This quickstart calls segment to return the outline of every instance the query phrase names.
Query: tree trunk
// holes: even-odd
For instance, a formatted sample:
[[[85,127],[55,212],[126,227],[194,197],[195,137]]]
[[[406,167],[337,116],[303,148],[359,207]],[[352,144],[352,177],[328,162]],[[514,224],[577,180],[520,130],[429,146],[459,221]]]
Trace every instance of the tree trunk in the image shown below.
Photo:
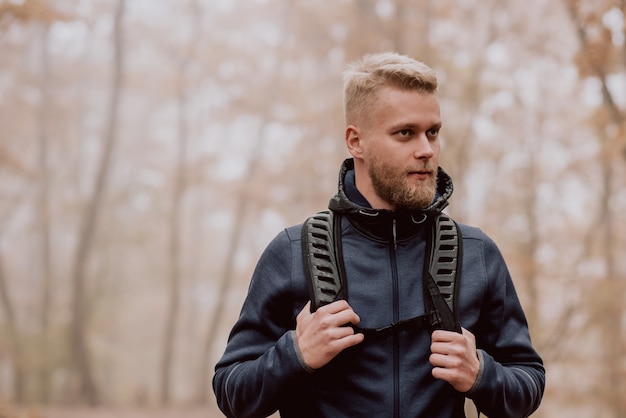
[[[623,335],[621,318],[623,314],[622,304],[623,300],[621,296],[624,292],[617,281],[617,271],[614,248],[617,243],[615,232],[613,213],[610,207],[610,200],[612,195],[614,174],[613,169],[613,154],[605,151],[602,163],[602,176],[601,217],[603,221],[602,252],[606,269],[606,280],[609,289],[614,289],[612,297],[608,298],[608,306],[606,306],[606,320],[601,323],[604,335],[605,367],[607,378],[607,385],[609,405],[615,418],[620,418],[626,416],[626,405],[623,401],[623,394],[621,374],[622,346]]]
[[[473,54],[476,58],[469,72],[470,76],[465,83],[468,87],[465,94],[462,98],[465,108],[469,109],[467,115],[459,125],[461,134],[455,141],[457,151],[452,153],[451,158],[453,158],[450,170],[452,177],[463,181],[471,168],[471,151],[474,146],[475,135],[472,127],[479,111],[479,105],[484,95],[481,77],[487,65],[486,60],[486,51],[489,46],[498,35],[495,16],[498,9],[506,6],[506,1],[503,5],[497,0],[490,2],[485,18],[487,29],[486,37],[480,46],[480,50]],[[468,215],[461,212],[466,206],[467,192],[465,187],[460,187],[455,190],[453,199],[456,203],[448,209],[453,217],[462,220]]]
[[[528,224],[526,240],[522,244],[523,263],[522,272],[523,280],[527,290],[528,302],[525,306],[525,312],[532,331],[539,320],[539,290],[538,275],[539,267],[537,263],[537,254],[541,243],[540,224],[537,214],[538,198],[536,188],[539,181],[538,174],[541,170],[537,156],[542,153],[541,129],[543,124],[543,120],[537,109],[528,109],[529,115],[524,126],[528,129],[526,137],[530,138],[524,144],[528,158],[527,168],[524,175],[523,191],[524,197],[522,201],[523,211]]]
[[[200,36],[200,11],[198,1],[194,0],[191,4],[191,18],[194,29],[194,34],[182,55],[178,69],[177,91],[178,107],[178,154],[175,172],[169,228],[170,235],[169,246],[170,267],[169,274],[168,311],[165,324],[161,364],[160,403],[165,406],[171,404],[172,371],[174,367],[173,363],[180,312],[180,292],[182,280],[182,265],[181,254],[183,230],[182,219],[182,211],[187,181],[186,174],[187,155],[189,140],[187,118],[188,108],[187,87],[187,70],[194,55],[195,45]]]
[[[260,158],[264,145],[264,127],[261,127],[260,132],[254,145],[244,178],[246,182],[241,188],[238,194],[234,216],[234,228],[231,235],[227,250],[224,270],[220,279],[218,293],[217,304],[214,310],[214,314],[209,322],[203,347],[198,388],[196,399],[198,403],[203,404],[207,402],[210,389],[209,379],[210,357],[211,349],[214,343],[225,312],[226,303],[230,286],[234,280],[233,274],[237,252],[242,240],[245,229],[245,215],[250,204],[250,181],[256,177]]]
[[[626,417],[626,403],[622,401],[621,363],[623,334],[621,319],[623,315],[622,300],[623,290],[618,281],[618,274],[615,256],[615,247],[617,243],[614,218],[615,214],[610,205],[613,189],[615,156],[620,147],[619,133],[624,127],[626,117],[618,105],[609,87],[607,76],[609,72],[607,63],[594,59],[587,29],[577,3],[570,1],[566,1],[567,8],[575,28],[585,63],[591,72],[600,82],[603,107],[609,116],[608,120],[601,120],[596,123],[602,151],[600,162],[602,170],[602,180],[600,201],[601,239],[601,247],[606,271],[605,284],[610,293],[603,308],[603,320],[599,325],[605,342],[602,346],[605,372],[607,382],[605,386],[608,408],[615,418]],[[607,137],[607,122],[615,127],[617,134],[613,137]],[[626,3],[622,1],[622,8]]]
[[[72,314],[70,343],[72,348],[76,376],[79,382],[78,393],[79,399],[93,406],[100,404],[100,395],[93,374],[87,341],[87,322],[88,312],[86,304],[86,267],[92,248],[101,207],[104,195],[114,147],[116,141],[117,111],[121,87],[123,51],[122,34],[122,20],[125,0],[119,0],[116,8],[114,20],[114,47],[113,76],[111,90],[111,96],[108,111],[108,120],[104,140],[102,156],[100,160],[92,197],[88,204],[84,218],[80,228],[76,254],[72,271]]]
[[[171,400],[171,388],[173,361],[179,313],[181,280],[181,256],[180,258],[182,235],[181,214],[186,184],[185,171],[188,137],[186,119],[185,121],[187,103],[184,78],[185,77],[186,61],[180,67],[179,76],[178,101],[179,105],[178,120],[178,152],[169,227],[170,235],[170,247],[169,256],[170,260],[168,313],[166,318],[163,345],[163,352],[161,364],[161,377],[160,400],[163,405],[168,405]]]
[[[49,401],[50,386],[49,323],[52,292],[50,236],[49,183],[48,154],[48,129],[50,70],[49,60],[48,39],[49,27],[43,22],[40,29],[40,57],[41,61],[40,78],[41,102],[39,106],[38,121],[38,135],[39,151],[38,155],[39,177],[39,187],[37,197],[37,202],[40,232],[39,237],[41,264],[40,271],[41,275],[40,324],[41,342],[38,355],[40,363],[39,370],[39,394],[41,402],[45,404]]]
[[[0,300],[2,311],[6,319],[7,327],[9,332],[8,341],[11,351],[11,355],[13,363],[13,395],[16,403],[23,403],[25,399],[25,366],[20,333],[15,316],[13,305],[11,300],[4,268],[3,256],[0,252]]]

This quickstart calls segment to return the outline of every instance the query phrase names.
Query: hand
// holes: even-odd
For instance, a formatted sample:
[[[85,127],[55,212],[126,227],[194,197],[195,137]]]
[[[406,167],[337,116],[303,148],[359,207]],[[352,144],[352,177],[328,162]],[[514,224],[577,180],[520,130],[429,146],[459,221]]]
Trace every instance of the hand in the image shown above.
[[[475,337],[471,332],[463,328],[461,334],[449,331],[437,330],[432,333],[431,342],[431,354],[429,360],[433,367],[432,374],[435,378],[443,380],[449,383],[459,392],[466,392],[470,390],[475,382],[479,372],[480,364],[476,350]]]
[[[319,308],[315,313],[310,313],[310,301],[296,317],[296,341],[304,361],[311,369],[316,369],[325,365],[342,351],[363,341],[364,335],[360,333],[355,334],[353,327],[343,325],[350,324],[357,325],[361,320],[345,300],[340,300]]]

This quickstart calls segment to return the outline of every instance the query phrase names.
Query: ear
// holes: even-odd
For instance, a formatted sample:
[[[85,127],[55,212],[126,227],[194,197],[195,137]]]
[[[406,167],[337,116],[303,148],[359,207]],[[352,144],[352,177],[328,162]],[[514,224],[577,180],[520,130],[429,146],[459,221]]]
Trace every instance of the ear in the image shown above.
[[[362,158],[363,152],[363,139],[361,135],[360,131],[358,127],[354,125],[347,125],[345,133],[345,139],[347,148],[349,152],[354,158],[358,159]]]

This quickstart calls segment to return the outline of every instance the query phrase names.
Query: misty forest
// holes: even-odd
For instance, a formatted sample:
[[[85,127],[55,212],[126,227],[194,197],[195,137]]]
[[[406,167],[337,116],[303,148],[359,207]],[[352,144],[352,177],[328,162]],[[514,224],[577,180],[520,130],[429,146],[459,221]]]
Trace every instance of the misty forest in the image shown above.
[[[281,230],[324,208],[335,191],[340,162],[348,156],[344,141],[341,74],[346,64],[368,52],[397,51],[425,62],[437,71],[443,122],[441,164],[453,179],[456,187],[447,211],[458,221],[481,227],[497,242],[506,259],[529,321],[533,342],[546,363],[547,383],[543,404],[532,417],[626,418],[626,97],[626,0],[0,0],[0,416],[4,418],[219,417],[210,382],[241,305],[256,261],[267,244]]]

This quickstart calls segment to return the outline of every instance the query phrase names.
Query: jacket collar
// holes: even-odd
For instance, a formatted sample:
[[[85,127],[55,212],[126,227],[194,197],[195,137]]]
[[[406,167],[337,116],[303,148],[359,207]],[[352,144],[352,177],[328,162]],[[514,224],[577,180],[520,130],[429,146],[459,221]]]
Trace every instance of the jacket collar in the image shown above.
[[[448,205],[448,200],[453,191],[452,181],[448,174],[439,166],[438,172],[436,196],[432,204],[425,209],[412,211],[393,211],[382,209],[373,209],[356,187],[354,171],[354,160],[350,158],[344,161],[339,172],[338,193],[329,201],[329,209],[336,213],[346,216],[357,229],[368,236],[378,240],[389,241],[395,238],[401,240],[412,236],[419,232],[426,220],[431,219]]]

